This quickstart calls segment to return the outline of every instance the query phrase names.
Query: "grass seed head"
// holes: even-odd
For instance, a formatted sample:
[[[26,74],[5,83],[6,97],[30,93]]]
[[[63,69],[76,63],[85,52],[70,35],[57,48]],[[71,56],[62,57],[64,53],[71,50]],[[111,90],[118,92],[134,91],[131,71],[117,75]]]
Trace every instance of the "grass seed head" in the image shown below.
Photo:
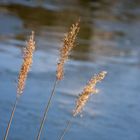
[[[32,33],[27,43],[27,45],[24,50],[23,63],[20,70],[18,78],[17,93],[19,95],[21,95],[22,94],[24,89],[27,76],[28,73],[32,64],[32,60],[33,54],[35,50],[35,44],[34,37],[34,33],[32,30]]]
[[[97,75],[93,76],[89,82],[87,84],[83,90],[83,91],[79,96],[76,102],[76,106],[73,112],[73,116],[75,116],[79,114],[82,110],[89,99],[89,96],[90,98],[91,94],[96,93],[99,91],[96,89],[96,85],[97,83],[102,81],[105,77],[107,73],[108,72],[103,71],[101,72]]]
[[[59,61],[57,65],[57,71],[56,76],[58,80],[62,80],[62,79],[64,75],[64,64],[65,62],[68,58],[70,51],[74,48],[75,44],[74,44],[78,33],[80,28],[79,25],[80,21],[78,20],[75,24],[71,25],[73,26],[71,27],[69,32],[65,35],[63,42],[63,46],[60,50],[60,56]]]

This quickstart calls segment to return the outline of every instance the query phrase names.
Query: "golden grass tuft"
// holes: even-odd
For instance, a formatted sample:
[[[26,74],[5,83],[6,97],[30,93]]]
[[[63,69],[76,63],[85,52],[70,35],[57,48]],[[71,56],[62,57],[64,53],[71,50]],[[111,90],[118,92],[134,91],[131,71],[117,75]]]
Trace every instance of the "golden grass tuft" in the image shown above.
[[[73,112],[73,116],[75,116],[81,112],[88,100],[91,94],[96,93],[97,93],[96,86],[97,83],[102,81],[105,77],[107,73],[106,71],[103,71],[101,72],[97,75],[93,76],[89,82],[88,83],[83,90],[83,91],[79,96],[76,102],[76,106]]]
[[[32,30],[32,33],[27,43],[27,45],[25,49],[24,50],[23,64],[22,65],[19,73],[18,80],[17,90],[17,94],[20,95],[23,93],[23,90],[25,86],[25,82],[27,78],[27,75],[29,71],[32,64],[32,61],[33,53],[35,50],[35,44],[34,37],[34,33]]]
[[[56,76],[58,80],[62,80],[62,79],[64,75],[64,64],[65,62],[68,58],[70,51],[74,48],[75,44],[74,44],[78,33],[80,28],[79,24],[80,22],[80,20],[79,20],[74,24],[73,24],[68,33],[68,34],[65,35],[63,43],[63,46],[60,50],[60,56],[59,61],[57,65],[57,71]]]
[[[34,33],[33,31],[32,34],[30,37],[28,43],[27,41],[27,45],[24,51],[23,63],[21,67],[21,69],[19,73],[18,80],[17,91],[17,95],[14,105],[12,109],[11,115],[7,126],[4,138],[4,140],[8,140],[7,139],[11,125],[15,112],[17,105],[19,101],[20,95],[22,94],[25,84],[25,80],[26,82],[27,75],[30,69],[30,67],[32,63],[33,51],[34,53],[35,48]]]

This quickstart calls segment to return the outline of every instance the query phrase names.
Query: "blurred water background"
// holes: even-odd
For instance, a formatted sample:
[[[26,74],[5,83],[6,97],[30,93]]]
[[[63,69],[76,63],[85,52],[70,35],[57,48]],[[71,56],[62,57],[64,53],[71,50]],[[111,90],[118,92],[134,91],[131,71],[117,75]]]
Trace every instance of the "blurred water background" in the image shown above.
[[[35,32],[37,49],[34,55],[34,62],[26,84],[25,91],[17,108],[9,135],[9,140],[34,140],[36,136],[40,121],[55,78],[56,65],[58,60],[59,50],[62,45],[62,41],[65,34],[73,22],[74,24],[80,16],[81,19],[81,27],[77,42],[77,46],[72,52],[69,60],[65,66],[65,76],[63,81],[57,86],[56,94],[49,112],[48,120],[43,132],[42,140],[56,140],[66,125],[66,121],[70,119],[72,111],[74,107],[76,98],[92,75],[102,70],[108,71],[108,75],[104,81],[98,85],[100,93],[92,96],[85,108],[82,117],[75,118],[71,127],[65,138],[67,140],[140,140],[140,53],[140,0],[1,0],[0,3],[0,90],[0,139],[3,139],[5,130],[10,116],[12,106],[16,97],[16,90],[17,78],[22,62],[22,51],[26,43],[25,42],[33,29]]]

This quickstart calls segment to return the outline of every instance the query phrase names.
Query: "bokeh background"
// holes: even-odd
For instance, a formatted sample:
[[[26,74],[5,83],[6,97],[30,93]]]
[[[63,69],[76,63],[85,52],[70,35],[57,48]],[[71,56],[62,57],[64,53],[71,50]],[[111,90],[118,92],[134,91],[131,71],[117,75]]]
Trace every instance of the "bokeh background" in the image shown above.
[[[70,119],[72,111],[75,105],[75,101],[77,97],[90,77],[102,70],[108,71],[108,74],[104,81],[98,85],[100,93],[91,97],[82,114],[82,117],[75,118],[69,131],[64,138],[67,140],[140,140],[140,0],[0,0],[0,139],[3,139],[5,131],[10,115],[12,107],[16,97],[16,88],[18,75],[22,62],[23,49],[32,30],[35,30],[37,48],[34,57],[34,62],[26,84],[25,91],[17,108],[8,138],[11,140],[35,140],[42,115],[53,85],[55,77],[56,66],[59,54],[59,50],[62,45],[62,41],[65,34],[68,31],[71,24],[76,22],[79,17],[81,18],[80,31],[77,40],[77,46],[72,52],[69,60],[65,66],[65,76],[63,81],[57,86],[56,94],[49,112],[48,120],[43,130],[42,140],[57,140],[62,131],[66,125],[66,122]]]

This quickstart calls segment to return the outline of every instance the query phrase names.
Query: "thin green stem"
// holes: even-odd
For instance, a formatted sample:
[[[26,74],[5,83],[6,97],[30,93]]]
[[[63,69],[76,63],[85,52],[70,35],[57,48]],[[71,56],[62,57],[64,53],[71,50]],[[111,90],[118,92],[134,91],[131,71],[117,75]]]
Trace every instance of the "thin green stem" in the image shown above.
[[[43,127],[44,127],[45,122],[47,118],[47,116],[51,103],[52,100],[55,93],[56,85],[57,87],[58,80],[56,79],[53,87],[52,92],[50,96],[49,100],[46,106],[43,117],[41,121],[40,126],[36,140],[40,140],[41,135]]]
[[[63,136],[64,137],[66,133],[69,129],[72,123],[73,115],[72,118],[68,121],[66,126],[59,138],[59,140],[63,140]]]
[[[21,97],[17,95],[13,108],[11,114],[10,119],[8,123],[8,124],[5,135],[3,140],[7,140],[7,139],[11,125],[14,115],[16,109],[17,103],[18,105],[19,97]]]

